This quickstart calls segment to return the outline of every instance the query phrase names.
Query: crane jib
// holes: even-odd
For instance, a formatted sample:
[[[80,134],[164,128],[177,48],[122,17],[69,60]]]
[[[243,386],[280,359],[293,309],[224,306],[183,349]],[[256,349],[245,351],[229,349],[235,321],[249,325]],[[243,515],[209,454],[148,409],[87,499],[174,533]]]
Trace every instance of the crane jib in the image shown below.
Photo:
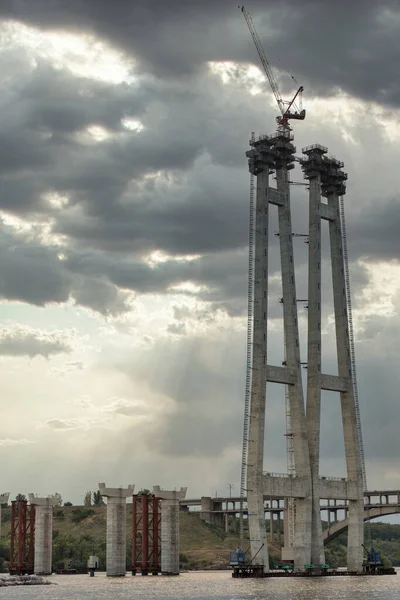
[[[306,111],[302,109],[301,103],[302,95],[304,89],[301,85],[297,90],[291,101],[284,101],[280,93],[279,87],[267,58],[250,14],[243,5],[237,7],[241,9],[255,45],[265,73],[268,80],[277,103],[282,115],[277,121],[281,124],[287,124],[288,119],[304,120],[306,115]],[[299,101],[299,108],[295,105],[297,98]]]

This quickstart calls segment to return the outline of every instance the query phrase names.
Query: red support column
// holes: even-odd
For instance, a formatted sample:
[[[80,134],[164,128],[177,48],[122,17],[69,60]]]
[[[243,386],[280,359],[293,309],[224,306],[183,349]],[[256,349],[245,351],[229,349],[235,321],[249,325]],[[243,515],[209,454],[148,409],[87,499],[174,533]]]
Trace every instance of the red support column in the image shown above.
[[[141,498],[142,508],[142,575],[148,575],[149,550],[149,509],[149,498],[146,494],[142,494]]]
[[[161,545],[160,541],[161,527],[161,521],[160,500],[152,495],[141,494],[133,497],[132,518],[132,574],[135,575],[139,570],[144,577],[150,572],[156,576],[160,571],[160,553]]]
[[[33,504],[28,509],[26,500],[11,501],[11,528],[10,551],[10,561],[9,572],[12,574],[30,574],[34,572],[34,538],[35,510]]]
[[[18,539],[17,530],[18,521],[17,516],[17,510],[16,501],[11,501],[11,527],[10,550],[10,564],[9,569],[10,573],[14,572],[16,568],[16,563],[17,559],[16,554],[16,544]]]
[[[26,528],[27,506],[27,501],[18,501],[18,531],[17,554],[17,569],[20,573],[24,570],[25,562],[26,535]]]
[[[26,545],[27,553],[26,561],[29,572],[34,572],[34,549],[35,527],[35,505],[31,504],[29,511],[29,519],[26,530],[27,540],[27,547]]]

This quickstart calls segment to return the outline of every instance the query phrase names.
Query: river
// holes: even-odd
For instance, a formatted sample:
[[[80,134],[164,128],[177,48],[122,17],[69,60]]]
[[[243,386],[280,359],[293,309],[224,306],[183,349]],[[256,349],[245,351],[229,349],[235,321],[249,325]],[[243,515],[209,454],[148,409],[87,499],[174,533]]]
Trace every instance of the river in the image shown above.
[[[230,572],[194,572],[182,574],[178,577],[145,577],[128,575],[122,579],[107,579],[104,574],[97,573],[93,579],[86,575],[56,575],[46,578],[58,585],[5,588],[0,588],[0,600],[175,600],[179,599],[202,600],[374,600],[400,600],[400,575],[367,577],[332,577],[313,579],[306,578],[248,579],[232,579]]]

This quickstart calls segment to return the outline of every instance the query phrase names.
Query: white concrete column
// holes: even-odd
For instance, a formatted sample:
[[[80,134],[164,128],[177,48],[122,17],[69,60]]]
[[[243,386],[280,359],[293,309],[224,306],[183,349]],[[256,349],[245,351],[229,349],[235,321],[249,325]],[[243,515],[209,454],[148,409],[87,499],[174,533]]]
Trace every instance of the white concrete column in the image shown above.
[[[268,548],[265,524],[262,475],[263,471],[266,395],[267,334],[268,330],[268,239],[269,215],[268,186],[270,165],[267,152],[269,147],[261,145],[249,153],[249,170],[257,175],[254,233],[254,293],[253,316],[253,344],[250,411],[248,439],[247,474],[247,487],[248,521],[250,541],[250,551],[251,557],[256,565],[263,565],[265,571],[269,570]],[[260,164],[256,170],[255,164]]]
[[[321,174],[317,167],[308,175],[309,181],[309,268],[308,291],[308,345],[307,364],[307,415],[308,437],[312,477],[313,483],[317,484],[319,476],[320,434],[321,410],[321,276]],[[319,485],[313,485],[312,517],[311,554],[310,562],[317,566],[325,563],[325,557],[320,509],[320,499],[316,491]],[[322,159],[317,153],[317,158]]]
[[[163,490],[158,486],[153,486],[153,493],[156,497],[161,499],[161,570],[162,574],[171,575],[179,575],[179,550],[180,546],[179,531],[179,522],[180,512],[179,501],[185,499],[187,488],[182,486],[179,491],[167,491]]]
[[[1,527],[2,521],[1,523],[2,508],[1,504],[7,504],[8,502],[9,497],[9,493],[3,493],[5,494],[0,494],[0,542],[1,540]]]
[[[229,531],[229,518],[228,513],[225,513],[224,516],[224,523],[225,533],[228,533]]]
[[[347,473],[347,478],[357,484],[359,499],[349,501],[348,549],[347,560],[349,570],[362,570],[364,529],[364,494],[359,439],[352,381],[352,369],[350,355],[350,348],[347,311],[342,243],[342,235],[339,208],[339,198],[336,190],[328,193],[328,204],[336,217],[329,224],[333,286],[334,294],[334,305],[339,376],[348,380],[350,385],[348,391],[340,394]]]
[[[205,521],[205,522],[209,524],[213,524],[213,517],[212,513],[213,507],[213,501],[211,497],[201,497],[200,519]]]
[[[294,453],[295,473],[306,480],[309,488],[305,497],[297,499],[295,517],[295,537],[293,546],[294,568],[301,570],[310,561],[311,535],[311,511],[312,507],[310,463],[302,381],[297,308],[297,303],[290,203],[290,187],[288,179],[289,172],[285,163],[286,150],[291,151],[293,147],[289,142],[282,151],[281,167],[276,170],[277,180],[277,188],[285,202],[278,209],[283,299],[284,327],[284,337],[286,345],[286,367],[294,376],[293,384],[288,386],[288,390],[290,409],[290,416]]]
[[[281,549],[281,557],[282,561],[294,561],[294,554],[293,547],[290,543],[290,525],[289,521],[290,517],[290,512],[289,507],[290,503],[296,501],[292,498],[284,498],[284,513],[283,517],[284,527],[284,545]]]
[[[128,488],[107,488],[104,483],[98,483],[101,496],[107,498],[107,534],[106,557],[106,573],[108,577],[123,577],[126,573],[126,498],[133,496],[134,489],[134,485],[129,485]]]
[[[52,538],[53,516],[53,507],[57,501],[51,497],[37,497],[33,494],[28,494],[30,504],[35,506],[35,521],[34,556],[34,573],[37,575],[48,575],[52,573]]]
[[[310,562],[317,566],[325,563],[325,559],[320,508],[319,469],[320,440],[321,402],[321,329],[321,229],[322,209],[327,207],[321,201],[323,191],[322,178],[326,176],[326,158],[327,148],[316,144],[303,149],[306,158],[301,160],[305,178],[309,180],[309,250],[308,273],[308,338],[307,361],[307,405],[306,412],[311,475],[312,479],[311,546]]]

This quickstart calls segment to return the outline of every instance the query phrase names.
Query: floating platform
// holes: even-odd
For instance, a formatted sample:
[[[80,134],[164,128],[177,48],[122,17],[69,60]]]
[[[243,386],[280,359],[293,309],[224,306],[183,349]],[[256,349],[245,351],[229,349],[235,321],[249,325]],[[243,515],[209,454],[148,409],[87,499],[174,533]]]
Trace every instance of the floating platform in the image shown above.
[[[264,574],[262,565],[250,565],[246,566],[237,566],[233,567],[232,578],[280,578],[317,577],[353,576],[370,576],[393,575],[397,574],[394,568],[381,569],[359,572],[331,569],[317,571],[313,570],[295,571],[291,572],[276,570],[265,573]]]

